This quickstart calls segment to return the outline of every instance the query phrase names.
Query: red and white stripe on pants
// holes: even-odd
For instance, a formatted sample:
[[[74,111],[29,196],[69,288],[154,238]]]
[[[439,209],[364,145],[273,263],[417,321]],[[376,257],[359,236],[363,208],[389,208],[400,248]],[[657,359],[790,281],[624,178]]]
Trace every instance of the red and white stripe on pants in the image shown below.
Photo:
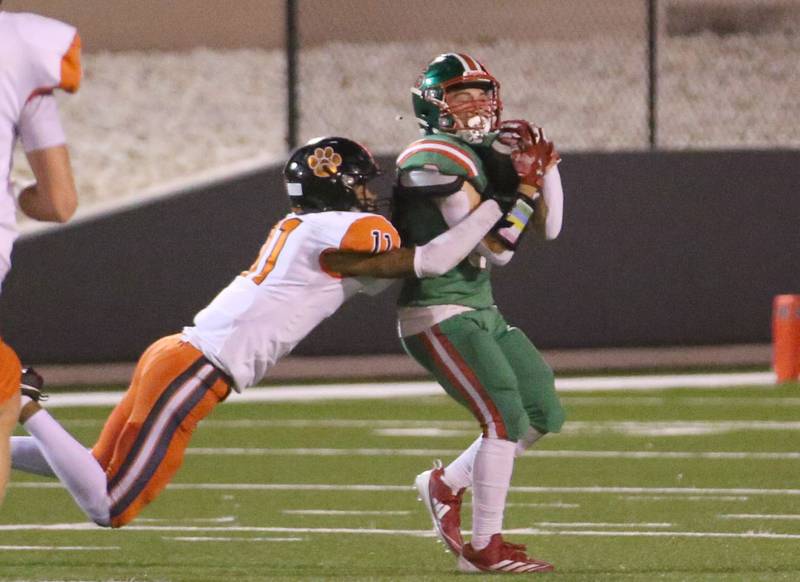
[[[480,422],[485,437],[507,439],[507,431],[503,418],[487,391],[475,373],[456,348],[442,331],[440,326],[436,325],[419,335],[423,344],[436,365],[446,376],[453,387],[462,395],[476,419]]]

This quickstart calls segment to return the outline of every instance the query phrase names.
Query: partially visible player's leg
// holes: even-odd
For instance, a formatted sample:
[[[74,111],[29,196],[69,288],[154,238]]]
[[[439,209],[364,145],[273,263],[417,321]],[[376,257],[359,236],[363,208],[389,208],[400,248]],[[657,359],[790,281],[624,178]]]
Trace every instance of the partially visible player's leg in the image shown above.
[[[43,384],[41,376],[31,371],[23,375],[23,393],[19,421],[32,438],[16,438],[12,440],[12,462],[15,469],[43,474],[46,465],[58,477],[77,503],[90,519],[99,525],[108,526],[109,506],[104,472],[89,451],[56,421],[38,402]]]
[[[108,491],[111,502],[111,527],[121,527],[128,523],[165,488],[182,463],[185,449],[196,426],[230,391],[229,381],[198,350],[175,335],[160,339],[141,357],[130,391],[133,399],[120,404],[120,409],[113,412],[94,449],[95,456],[105,464],[108,481]]]
[[[546,434],[559,432],[565,420],[565,413],[555,389],[555,381],[553,371],[541,354],[525,334],[517,328],[509,326],[499,335],[497,341],[518,379],[519,392],[530,423],[530,429],[518,440],[517,455],[521,454]]]
[[[517,389],[517,379],[495,339],[498,315],[495,310],[483,310],[464,314],[451,318],[422,334],[404,340],[407,350],[434,374],[450,395],[470,409],[483,428],[483,437],[474,443],[456,460],[451,477],[445,469],[444,480],[452,486],[470,476],[469,465],[474,464],[472,468],[473,494],[473,545],[479,549],[488,545],[493,535],[501,532],[505,501],[513,469],[515,441],[527,432],[528,420]]]
[[[16,425],[20,406],[19,387],[19,382],[21,371],[21,364],[15,352],[0,339],[0,506],[3,501],[10,471],[10,437]]]

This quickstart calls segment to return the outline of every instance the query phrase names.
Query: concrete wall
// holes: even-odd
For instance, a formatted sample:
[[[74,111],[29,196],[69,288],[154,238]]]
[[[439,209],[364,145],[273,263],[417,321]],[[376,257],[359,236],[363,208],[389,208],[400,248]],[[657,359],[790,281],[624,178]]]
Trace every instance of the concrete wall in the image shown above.
[[[800,151],[749,152],[565,154],[561,168],[567,196],[564,229],[559,239],[541,247],[526,243],[509,266],[494,273],[496,300],[509,320],[526,331],[537,345],[546,349],[756,343],[769,341],[771,301],[776,293],[800,293],[800,269],[796,266],[800,244],[800,195]],[[154,338],[177,331],[237,274],[251,264],[271,224],[287,210],[278,168],[269,168],[247,176],[147,204],[123,212],[19,239],[12,268],[0,299],[0,327],[6,340],[30,363],[132,361]],[[393,291],[379,297],[354,299],[300,344],[297,355],[379,354],[400,352],[394,325]],[[391,172],[387,172],[378,188],[386,191]],[[383,158],[382,165],[391,168],[392,158]]]

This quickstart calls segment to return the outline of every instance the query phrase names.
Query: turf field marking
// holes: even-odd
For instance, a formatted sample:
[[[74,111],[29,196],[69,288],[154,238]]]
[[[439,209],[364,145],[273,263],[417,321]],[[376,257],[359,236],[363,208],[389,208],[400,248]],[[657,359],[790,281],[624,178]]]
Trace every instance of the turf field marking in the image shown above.
[[[713,495],[627,495],[620,498],[627,500],[647,501],[656,500],[667,500],[672,501],[676,500],[693,501],[749,501],[749,496]]]
[[[479,434],[472,421],[373,420],[306,419],[273,420],[208,420],[203,422],[203,427],[228,429],[277,428],[366,428],[381,436],[406,437],[422,436],[430,437],[473,436]],[[670,435],[672,431],[678,434],[717,434],[727,432],[751,430],[768,431],[800,431],[800,421],[745,420],[737,421],[677,421],[570,421],[563,427],[566,435],[612,433],[640,435]]]
[[[680,397],[670,398],[669,402],[677,406],[707,406],[716,407],[720,406],[733,407],[740,406],[766,408],[800,406],[800,398],[786,397],[772,397],[766,398],[762,396],[749,398],[745,397]],[[565,396],[561,399],[564,404],[575,406],[662,406],[668,401],[663,397],[629,395],[631,396],[613,396],[599,395],[597,396]]]
[[[770,532],[734,532],[690,531],[676,532],[654,531],[605,531],[583,530],[563,530],[555,531],[532,528],[503,530],[503,534],[518,535],[569,536],[623,537],[653,537],[698,538],[728,538],[751,539],[794,540],[800,540],[800,534],[781,534]]]
[[[763,396],[750,398],[744,397],[710,396],[686,396],[669,398],[669,402],[677,406],[724,406],[728,407],[743,406],[750,408],[773,408],[777,406],[800,406],[800,398],[787,397]],[[572,406],[663,406],[668,399],[660,396],[642,396],[633,394],[629,396],[608,396],[604,395],[592,396],[563,396],[561,401]]]
[[[456,456],[463,451],[454,449],[373,449],[361,448],[357,449],[337,448],[241,448],[191,447],[185,452],[190,455],[207,456],[384,456],[438,457]],[[526,452],[525,456],[541,458],[609,458],[632,459],[713,459],[736,460],[800,460],[800,452],[713,452],[663,451],[597,451],[575,450],[535,450]]]
[[[296,533],[321,534],[390,535],[431,538],[436,536],[430,529],[420,530],[412,530],[369,528],[318,528],[247,526],[204,527],[196,526],[142,526],[133,524],[125,527],[125,531],[154,532],[182,532],[229,533],[233,532],[244,533]],[[770,532],[724,532],[702,531],[681,531],[677,532],[653,531],[553,530],[536,528],[504,529],[504,533],[513,535],[558,536],[633,537],[687,537],[758,539],[789,540],[800,540],[800,534],[781,534]],[[68,531],[92,529],[101,529],[93,524],[79,523],[68,523],[64,524],[25,524],[2,526],[2,530],[49,531]],[[108,549],[112,546],[101,546],[94,549]]]
[[[622,434],[628,436],[667,437],[676,436],[699,436],[747,431],[800,431],[800,421],[772,421],[748,420],[745,421],[575,421],[565,425],[563,432],[566,436],[601,434]],[[373,431],[375,435],[387,437],[426,437],[433,438],[459,436],[470,436],[475,434],[475,430],[444,430],[433,427],[404,428],[378,428]]]
[[[398,510],[394,511],[390,510],[330,510],[308,509],[302,509],[300,510],[282,510],[282,514],[295,515],[325,515],[342,516],[359,515],[374,516],[397,515],[408,515],[413,512],[405,510]]]
[[[355,428],[378,429],[374,431],[382,436],[447,436],[476,435],[478,431],[472,421],[424,420],[309,419],[271,420],[265,419],[257,420],[205,420],[202,426],[227,429],[278,428]],[[593,434],[599,432],[627,432],[640,430],[645,431],[657,431],[674,426],[705,431],[756,430],[800,430],[800,421],[745,420],[737,421],[678,421],[570,421],[565,426],[565,431]],[[772,406],[779,405],[773,402]]]
[[[0,545],[0,551],[116,551],[122,549],[118,546],[50,546],[38,545],[34,546],[28,545]]]
[[[800,514],[722,514],[717,517],[724,519],[756,519],[779,520],[800,520]]]
[[[597,522],[538,522],[537,525],[543,527],[559,528],[562,527],[590,527],[613,528],[670,528],[675,526],[671,523],[653,522],[649,523],[645,522],[621,523]]]
[[[558,502],[548,503],[535,503],[513,502],[508,502],[504,505],[507,507],[521,507],[544,508],[563,508],[565,509],[580,508],[580,504]],[[463,505],[470,505],[466,501]]]
[[[199,536],[190,536],[174,537],[162,536],[162,539],[167,540],[190,542],[295,542],[306,541],[306,538],[298,537],[255,537],[251,538],[243,537],[221,537]]]
[[[334,384],[249,388],[244,393],[233,395],[226,403],[311,401],[349,399],[381,399],[444,395],[443,389],[436,382],[387,382],[371,384]],[[561,392],[614,391],[644,391],[677,388],[696,388],[774,386],[776,377],[772,372],[754,372],[750,373],[662,375],[644,376],[620,376],[573,378],[556,378],[556,388]],[[120,399],[123,392],[96,392],[52,394],[47,407],[114,406]]]
[[[137,523],[145,522],[149,523],[170,522],[193,523],[232,523],[236,521],[235,516],[223,516],[225,517],[213,518],[173,518],[169,519],[165,518],[149,518],[137,517]]]
[[[640,494],[687,495],[728,495],[800,496],[800,489],[721,488],[675,487],[641,487],[607,486],[563,487],[529,486],[511,486],[510,492],[544,494],[552,493],[571,494],[610,494],[633,495]],[[411,485],[358,484],[242,483],[170,483],[167,489],[174,490],[262,491],[344,491],[379,492],[398,491],[407,493],[415,488]],[[63,489],[60,483],[51,481],[47,482],[30,481],[32,482],[10,482],[9,487],[24,489]],[[7,529],[7,525],[0,525],[0,531]]]

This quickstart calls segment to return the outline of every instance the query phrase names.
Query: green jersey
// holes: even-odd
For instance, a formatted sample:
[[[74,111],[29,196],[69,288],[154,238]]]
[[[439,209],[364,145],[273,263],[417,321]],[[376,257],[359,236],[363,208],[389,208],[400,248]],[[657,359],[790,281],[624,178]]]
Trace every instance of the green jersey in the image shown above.
[[[447,230],[448,226],[435,201],[436,197],[451,195],[460,190],[464,181],[469,182],[484,200],[494,194],[494,186],[487,175],[485,161],[491,157],[491,148],[486,145],[470,145],[455,137],[444,134],[433,134],[412,143],[397,158],[398,178],[394,195],[393,221],[405,246],[423,245]],[[481,257],[469,257],[441,277],[405,280],[398,302],[400,306],[423,306],[453,304],[479,309],[494,305],[488,266]],[[483,144],[489,144],[496,134],[490,134]]]

